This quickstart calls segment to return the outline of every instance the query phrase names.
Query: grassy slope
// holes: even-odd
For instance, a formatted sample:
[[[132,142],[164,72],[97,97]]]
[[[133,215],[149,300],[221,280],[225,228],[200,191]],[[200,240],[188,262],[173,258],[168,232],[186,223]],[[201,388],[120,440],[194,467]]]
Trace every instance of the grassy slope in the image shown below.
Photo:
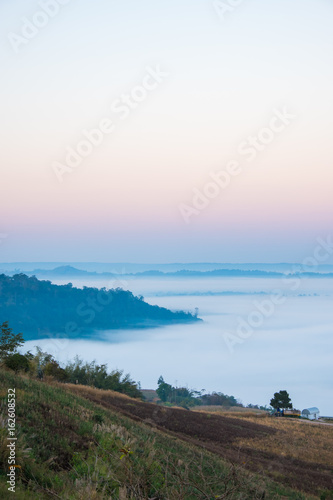
[[[225,498],[249,500],[262,498],[269,499],[287,498],[296,499],[309,499],[314,497],[302,494],[277,484],[266,478],[249,473],[202,449],[165,434],[147,424],[136,421],[67,391],[64,386],[52,385],[15,375],[11,372],[0,370],[1,413],[5,415],[7,388],[16,387],[18,440],[17,444],[18,479],[16,499],[56,498],[67,499],[147,499],[151,498],[180,500]],[[0,453],[1,466],[0,498],[14,498],[7,490],[5,472],[7,456],[6,445],[7,432],[5,419],[2,418]],[[136,400],[129,400],[132,404],[136,405]]]

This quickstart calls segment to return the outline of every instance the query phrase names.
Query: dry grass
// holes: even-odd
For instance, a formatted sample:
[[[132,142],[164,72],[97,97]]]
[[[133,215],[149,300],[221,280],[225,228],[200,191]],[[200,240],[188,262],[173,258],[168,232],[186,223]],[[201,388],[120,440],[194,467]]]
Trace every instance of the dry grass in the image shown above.
[[[16,455],[20,468],[17,478],[17,492],[14,496],[17,500],[32,499],[60,498],[64,500],[107,499],[121,500],[157,498],[175,500],[197,500],[217,498],[235,500],[259,500],[263,498],[278,499],[284,495],[295,500],[304,500],[312,497],[284,487],[268,478],[255,476],[238,465],[230,464],[220,457],[192,444],[162,433],[140,421],[120,415],[119,409],[147,409],[158,415],[164,409],[142,403],[117,393],[81,386],[49,383],[29,379],[0,370],[0,411],[6,408],[7,387],[16,387],[18,432]],[[0,498],[7,498],[5,469],[8,465],[7,436],[6,420],[0,418]],[[178,422],[191,413],[183,410],[165,409]],[[104,408],[99,404],[104,399]],[[199,421],[202,415],[195,415]]]
[[[66,383],[66,384],[55,382],[53,382],[52,385],[55,385],[63,390],[67,390],[75,393],[84,397],[85,393],[89,395],[94,396],[98,399],[106,396],[110,397],[111,396],[115,396],[118,398],[122,398],[130,401],[137,402],[138,400],[124,394],[110,390],[106,390],[100,389],[94,387],[83,385],[79,385]]]
[[[220,414],[228,417],[246,420],[260,425],[261,424],[277,430],[277,433],[258,438],[239,438],[236,443],[240,447],[249,448],[267,452],[273,452],[282,457],[286,457],[298,459],[307,462],[312,462],[324,465],[333,465],[333,426],[323,425],[301,421],[297,419],[279,419],[268,416],[266,412],[262,410],[234,407],[227,409],[220,406],[202,406],[197,408],[195,412],[204,413],[212,413],[216,415]],[[92,387],[70,384],[59,384],[60,387],[81,396],[93,398],[95,402],[102,402],[105,397],[113,397],[120,398],[134,404],[138,402],[128,396],[113,391],[97,389]]]
[[[310,423],[295,419],[289,419],[285,418],[279,419],[267,416],[262,418],[254,416],[245,416],[249,420],[275,429],[279,432],[259,438],[251,439],[239,439],[238,443],[240,447],[248,447],[262,451],[273,452],[284,457],[290,457],[308,462],[320,463],[320,464],[333,466],[333,426],[322,425],[314,423]],[[238,413],[237,418],[241,417]]]
[[[246,417],[251,417],[255,415],[259,417],[264,417],[268,414],[265,410],[253,409],[249,408],[237,407],[233,407],[213,406],[215,405],[207,406],[198,406],[193,408],[193,410],[198,412],[207,413],[221,414],[225,416]]]

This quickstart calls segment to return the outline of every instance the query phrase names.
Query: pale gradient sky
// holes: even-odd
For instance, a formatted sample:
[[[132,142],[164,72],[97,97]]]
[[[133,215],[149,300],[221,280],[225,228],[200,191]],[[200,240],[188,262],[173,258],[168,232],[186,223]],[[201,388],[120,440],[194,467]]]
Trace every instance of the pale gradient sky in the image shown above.
[[[332,190],[333,65],[333,5],[331,0],[246,0],[223,20],[218,17],[210,0],[129,0],[125,2],[105,0],[72,0],[32,39],[15,53],[8,39],[9,32],[20,34],[24,17],[31,19],[40,9],[39,2],[30,0],[7,0],[0,3],[1,113],[1,209],[0,232],[8,235],[0,241],[0,261],[43,261],[228,262],[253,262],[300,261],[312,253],[318,236],[326,237],[332,230],[333,201]],[[208,206],[186,224],[179,211],[179,204],[191,204],[194,188],[201,190],[210,179],[208,173],[224,169],[229,160],[239,160],[243,171]],[[64,175],[60,184],[52,168],[53,161],[64,161],[67,146],[75,147],[83,139],[82,130],[95,128],[103,118],[113,119],[116,128],[72,173]],[[146,74],[146,66],[157,66],[170,74],[124,121],[109,109],[113,101],[140,83]],[[250,163],[238,153],[238,145],[268,125],[275,109],[286,108],[297,117]]]

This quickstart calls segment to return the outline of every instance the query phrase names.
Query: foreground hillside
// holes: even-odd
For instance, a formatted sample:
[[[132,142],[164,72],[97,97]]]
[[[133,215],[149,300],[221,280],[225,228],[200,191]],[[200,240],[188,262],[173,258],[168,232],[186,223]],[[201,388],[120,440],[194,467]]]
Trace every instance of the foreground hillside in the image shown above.
[[[16,388],[17,435],[16,452],[16,470],[17,484],[15,498],[7,489],[5,473],[7,469],[7,432],[6,419],[2,418],[0,458],[1,462],[0,498],[33,499],[55,498],[68,499],[169,499],[173,500],[210,499],[268,499],[289,498],[294,499],[329,498],[325,492],[332,478],[332,468],[288,460],[279,467],[277,456],[248,447],[241,449],[237,443],[239,439],[258,439],[272,436],[277,430],[256,423],[176,409],[163,408],[147,403],[142,403],[114,392],[66,384],[52,385],[0,370],[0,387],[2,414],[5,415],[8,388]],[[310,474],[312,478],[302,486],[301,477]],[[293,489],[282,484],[289,483]]]
[[[151,305],[145,302],[142,297],[136,297],[130,292],[118,288],[109,290],[86,287],[82,289],[73,287],[71,283],[61,286],[55,285],[48,281],[41,281],[34,277],[29,277],[23,274],[18,274],[11,277],[1,274],[0,279],[0,316],[8,321],[15,330],[23,330],[25,340],[43,338],[46,334],[62,332],[68,338],[80,337],[94,330],[154,326],[166,323],[193,321],[199,320],[190,314],[181,311],[173,312],[165,308]]]

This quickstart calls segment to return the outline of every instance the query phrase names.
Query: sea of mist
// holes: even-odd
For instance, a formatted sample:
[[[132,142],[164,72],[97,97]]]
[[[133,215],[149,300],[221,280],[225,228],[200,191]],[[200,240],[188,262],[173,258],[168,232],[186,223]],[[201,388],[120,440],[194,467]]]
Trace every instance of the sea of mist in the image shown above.
[[[199,390],[220,391],[238,398],[245,404],[268,404],[274,392],[285,388],[289,392],[295,407],[302,409],[309,406],[318,406],[322,415],[333,415],[333,379],[332,375],[333,347],[333,279],[302,278],[298,284],[291,280],[263,278],[144,278],[120,276],[109,279],[70,279],[74,286],[90,286],[112,288],[120,287],[131,291],[136,295],[143,295],[147,302],[176,310],[180,309],[193,312],[198,308],[198,315],[204,321],[192,324],[181,324],[145,330],[113,330],[97,332],[91,340],[57,340],[49,339],[27,342],[24,349],[31,350],[37,344],[44,350],[52,353],[60,362],[66,362],[78,355],[89,362],[94,359],[99,363],[107,363],[110,369],[119,368],[130,373],[133,379],[141,382],[142,388],[156,388],[158,376],[162,375],[167,382]],[[275,306],[273,312],[246,338],[232,346],[226,340],[226,334],[237,335],[239,320],[246,321],[259,304],[283,293],[284,302]],[[56,279],[57,284],[67,283],[68,279]]]

